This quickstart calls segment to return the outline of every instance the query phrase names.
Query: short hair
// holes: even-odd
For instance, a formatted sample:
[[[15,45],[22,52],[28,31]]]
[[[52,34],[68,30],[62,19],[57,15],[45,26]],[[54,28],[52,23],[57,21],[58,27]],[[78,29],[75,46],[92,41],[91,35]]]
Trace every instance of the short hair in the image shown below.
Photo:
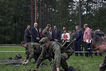
[[[99,37],[101,36],[95,35],[94,36],[92,40],[92,48],[94,48],[95,50],[96,46],[98,46],[102,44],[102,42],[104,42],[103,38]]]
[[[79,28],[81,28],[80,25],[75,25]]]
[[[35,22],[34,24],[39,24]]]
[[[84,24],[84,26],[88,27],[88,24]]]

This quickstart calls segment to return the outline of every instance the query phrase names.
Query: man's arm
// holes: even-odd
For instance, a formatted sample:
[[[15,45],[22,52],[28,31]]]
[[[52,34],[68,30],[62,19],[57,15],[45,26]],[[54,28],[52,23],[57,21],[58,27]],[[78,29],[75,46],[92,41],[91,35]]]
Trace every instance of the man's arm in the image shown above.
[[[53,48],[54,48],[54,58],[56,63],[56,67],[57,71],[60,71],[60,67],[61,57],[61,53],[60,46],[57,44],[55,44]]]
[[[47,33],[48,33],[46,28],[42,31],[42,35],[45,37],[49,36],[48,35]]]

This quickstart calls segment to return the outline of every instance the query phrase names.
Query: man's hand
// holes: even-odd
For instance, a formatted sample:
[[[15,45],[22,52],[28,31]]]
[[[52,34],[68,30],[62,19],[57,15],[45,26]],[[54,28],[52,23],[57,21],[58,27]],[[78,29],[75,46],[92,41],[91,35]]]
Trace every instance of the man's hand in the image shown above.
[[[29,60],[25,60],[21,63],[24,64],[26,64],[24,65],[28,64]]]

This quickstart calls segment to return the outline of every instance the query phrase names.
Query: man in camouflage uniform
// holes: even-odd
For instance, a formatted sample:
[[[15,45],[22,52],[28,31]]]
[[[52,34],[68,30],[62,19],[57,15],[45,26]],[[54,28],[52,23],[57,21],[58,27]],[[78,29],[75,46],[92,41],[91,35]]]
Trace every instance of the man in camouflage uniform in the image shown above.
[[[47,25],[42,32],[43,37],[49,37],[50,36],[49,31],[49,29],[51,25],[49,24],[47,24]]]
[[[106,55],[102,64],[100,64],[99,69],[99,71],[105,71],[106,69]]]
[[[24,62],[23,63],[23,64],[27,64],[33,57],[35,60],[36,61],[40,54],[41,48],[39,43],[34,43],[32,42],[28,43],[22,42],[22,46],[26,49],[26,58]]]
[[[47,37],[45,37],[41,39],[40,42],[41,44],[42,42],[42,51],[37,61],[36,66],[36,70],[38,71],[39,66],[44,59],[45,59],[44,56],[48,54],[50,55],[51,58],[52,56],[52,62],[54,66],[54,62],[56,65],[55,64],[56,69],[53,68],[52,71],[60,71],[60,67],[61,55],[61,49],[59,45],[55,42],[51,43]]]
[[[53,42],[49,41],[47,37],[46,38],[42,38],[40,41],[40,43],[43,43],[42,47],[42,51],[41,54],[38,59],[36,67],[36,70],[38,70],[40,64],[44,59],[44,55],[49,54],[50,57],[52,57],[52,71],[60,71],[60,64],[62,66],[65,71],[68,71],[68,66],[66,60],[70,57],[68,56],[72,55],[72,50],[70,51],[71,50],[66,50],[67,48],[66,49],[61,51],[61,47],[63,49],[61,44],[57,42]],[[61,53],[62,51],[62,55]]]
[[[93,38],[92,43],[92,48],[98,52],[99,53],[104,53],[102,52],[106,51],[106,42],[99,36],[95,35]],[[105,71],[106,69],[106,55],[102,64],[100,64],[99,69],[99,71]]]

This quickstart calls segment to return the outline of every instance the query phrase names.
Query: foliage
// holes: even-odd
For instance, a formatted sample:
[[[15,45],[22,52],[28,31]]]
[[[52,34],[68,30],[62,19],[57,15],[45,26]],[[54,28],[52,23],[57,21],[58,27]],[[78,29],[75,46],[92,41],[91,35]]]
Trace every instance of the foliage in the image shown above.
[[[4,44],[7,43],[21,43],[19,42],[23,41],[24,31],[26,27],[27,24],[31,24],[31,13],[30,0],[0,0],[0,43]],[[39,28],[40,27],[44,28],[46,24],[50,23],[53,27],[53,25],[57,25],[57,27],[61,30],[63,26],[67,27],[67,29],[72,31],[73,30],[75,29],[75,25],[80,24],[79,15],[79,2],[76,0],[38,0],[37,7],[38,5],[38,11],[37,20],[39,24]],[[106,27],[105,29],[106,23],[105,17],[106,19],[106,6],[103,1],[104,0],[81,0],[81,9],[82,17],[81,15],[82,21],[82,27],[83,29],[83,24],[88,23],[90,27],[94,30],[98,28],[102,28],[103,32],[105,32],[106,34]],[[34,12],[34,0],[33,1],[33,14]],[[41,2],[41,7],[40,5]],[[34,16],[33,17],[34,19]]]

